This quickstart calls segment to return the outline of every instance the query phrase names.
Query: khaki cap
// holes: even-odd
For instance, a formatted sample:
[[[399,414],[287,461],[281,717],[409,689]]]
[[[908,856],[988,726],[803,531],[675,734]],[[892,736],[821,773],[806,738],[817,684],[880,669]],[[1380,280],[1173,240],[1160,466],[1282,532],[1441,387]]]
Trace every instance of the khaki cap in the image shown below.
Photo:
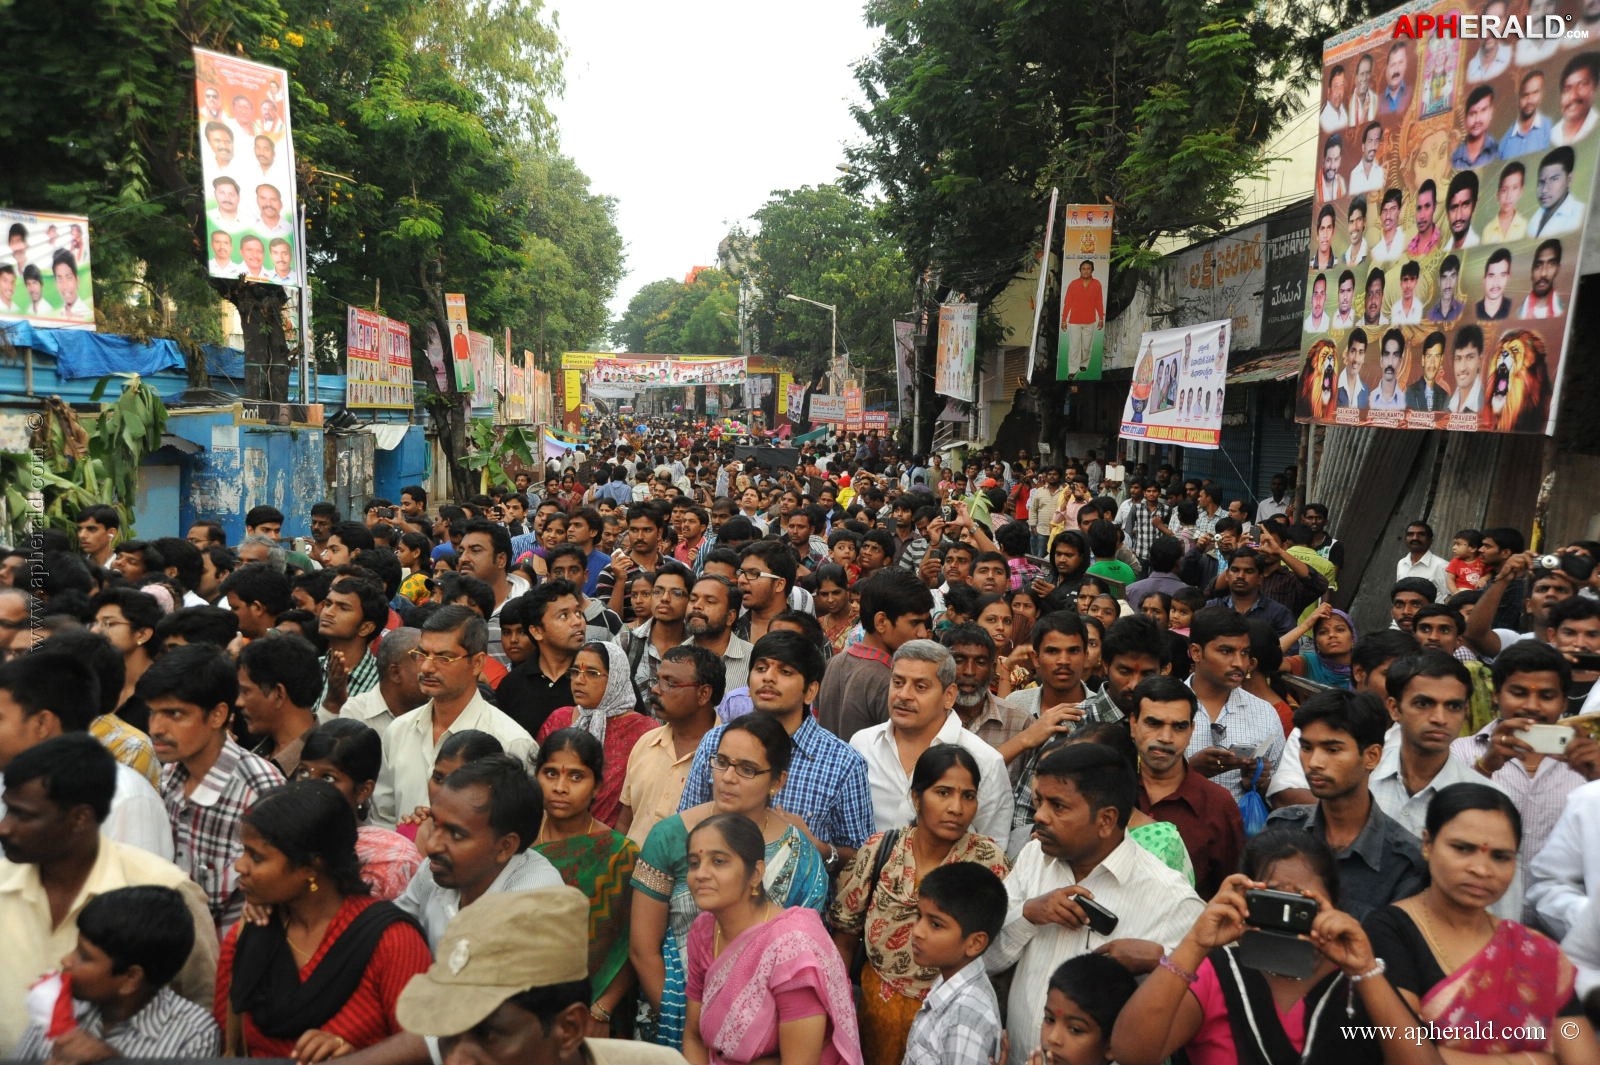
[[[460,911],[449,924],[436,949],[433,966],[410,981],[396,1002],[396,1016],[403,1029],[417,1035],[445,1037],[458,1035],[476,1026],[508,999],[529,989],[587,980],[589,902],[582,892],[566,885],[520,892],[486,895]]]

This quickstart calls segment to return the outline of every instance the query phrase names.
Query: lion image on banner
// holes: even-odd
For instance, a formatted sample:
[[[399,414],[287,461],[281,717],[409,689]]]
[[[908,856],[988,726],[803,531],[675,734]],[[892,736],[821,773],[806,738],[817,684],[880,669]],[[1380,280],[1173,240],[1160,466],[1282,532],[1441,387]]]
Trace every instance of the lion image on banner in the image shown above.
[[[1551,385],[1546,359],[1546,346],[1542,337],[1529,330],[1517,329],[1509,331],[1501,338],[1486,413],[1493,427],[1499,432],[1537,432],[1543,425],[1548,413]]]

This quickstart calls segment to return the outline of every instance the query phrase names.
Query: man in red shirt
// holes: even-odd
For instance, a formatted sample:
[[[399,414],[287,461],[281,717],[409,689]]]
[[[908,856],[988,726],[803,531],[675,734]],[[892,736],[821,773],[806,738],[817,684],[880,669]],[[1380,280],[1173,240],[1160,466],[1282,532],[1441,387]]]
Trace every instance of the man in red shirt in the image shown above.
[[[1086,370],[1091,356],[1095,333],[1104,326],[1104,298],[1101,284],[1093,275],[1094,263],[1088,259],[1079,264],[1079,278],[1068,284],[1063,296],[1062,313],[1062,325],[1067,335],[1070,378]]]

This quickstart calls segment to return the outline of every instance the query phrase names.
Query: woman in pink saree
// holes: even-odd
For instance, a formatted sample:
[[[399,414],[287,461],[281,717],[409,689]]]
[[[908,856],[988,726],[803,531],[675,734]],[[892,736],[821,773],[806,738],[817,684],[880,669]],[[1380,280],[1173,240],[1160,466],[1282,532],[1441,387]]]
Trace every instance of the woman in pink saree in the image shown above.
[[[1375,954],[1386,962],[1388,979],[1422,1021],[1432,1024],[1443,1060],[1454,1065],[1511,1058],[1537,1065],[1598,1065],[1600,1047],[1573,994],[1575,971],[1554,941],[1514,921],[1494,918],[1487,910],[1509,887],[1516,869],[1521,835],[1520,815],[1508,795],[1486,785],[1463,783],[1444,788],[1430,801],[1422,840],[1431,880],[1425,891],[1372,913],[1364,923]]]
[[[763,885],[765,846],[761,830],[744,814],[720,814],[704,820],[688,837],[689,888],[701,910],[687,936],[687,1017],[682,1054],[694,1065],[863,1065],[850,983],[841,959],[816,911],[804,908],[784,909],[766,896]]]

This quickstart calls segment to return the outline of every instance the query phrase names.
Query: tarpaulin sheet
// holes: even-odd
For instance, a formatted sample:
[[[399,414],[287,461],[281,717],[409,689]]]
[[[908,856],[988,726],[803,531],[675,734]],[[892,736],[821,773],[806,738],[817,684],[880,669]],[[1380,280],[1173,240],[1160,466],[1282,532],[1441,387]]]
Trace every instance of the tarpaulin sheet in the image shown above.
[[[25,322],[13,322],[0,327],[7,342],[16,347],[25,347],[54,356],[57,361],[57,372],[61,379],[96,378],[118,373],[135,373],[148,376],[170,369],[183,370],[185,364],[181,351],[172,340],[161,339],[142,343],[120,336],[69,329],[36,328]]]

